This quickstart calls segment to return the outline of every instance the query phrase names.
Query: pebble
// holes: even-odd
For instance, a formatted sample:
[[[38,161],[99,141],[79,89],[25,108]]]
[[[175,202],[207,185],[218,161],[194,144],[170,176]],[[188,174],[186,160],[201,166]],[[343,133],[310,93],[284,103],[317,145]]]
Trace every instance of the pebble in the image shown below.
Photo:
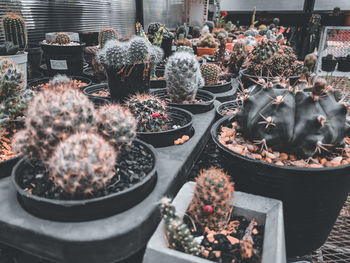
[[[318,164],[314,163],[315,164],[309,164],[309,166],[307,167],[314,168],[321,168],[324,166],[322,164]]]
[[[230,242],[232,245],[238,244],[239,242],[240,241],[236,238],[229,235],[228,234],[227,238]]]
[[[280,158],[284,160],[288,160],[288,154],[284,153],[281,153],[280,156]]]
[[[274,164],[281,166],[284,166],[284,163],[282,161],[278,161]]]
[[[335,165],[340,165],[342,160],[342,157],[340,156],[333,158],[330,162]]]

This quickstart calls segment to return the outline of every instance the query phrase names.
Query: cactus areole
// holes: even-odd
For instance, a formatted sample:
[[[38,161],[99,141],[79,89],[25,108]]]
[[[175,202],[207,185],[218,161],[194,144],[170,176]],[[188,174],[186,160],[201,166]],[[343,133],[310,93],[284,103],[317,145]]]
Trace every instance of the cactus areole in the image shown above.
[[[344,146],[344,138],[350,134],[349,126],[346,122],[346,107],[336,101],[333,93],[326,91],[327,82],[323,79],[319,78],[314,83],[311,93],[288,87],[284,88],[280,83],[272,84],[258,85],[253,94],[246,99],[237,115],[237,120],[239,125],[238,129],[246,139],[248,139],[264,148],[270,147],[275,150],[292,153],[301,157],[310,157],[316,154],[323,154],[330,151],[335,148]]]

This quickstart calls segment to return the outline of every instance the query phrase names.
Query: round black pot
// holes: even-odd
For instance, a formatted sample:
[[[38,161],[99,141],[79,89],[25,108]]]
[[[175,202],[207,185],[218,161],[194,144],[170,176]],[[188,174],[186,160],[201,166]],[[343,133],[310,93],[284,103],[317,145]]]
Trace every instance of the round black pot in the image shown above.
[[[220,118],[226,116],[228,115],[222,113],[229,110],[233,110],[241,106],[241,103],[237,100],[233,100],[235,101],[229,101],[221,103],[216,109],[217,118],[218,117]]]
[[[318,168],[307,168],[279,166],[256,160],[251,159],[235,153],[224,146],[220,143],[217,136],[222,126],[228,126],[230,123],[229,118],[232,116],[227,116],[217,121],[212,127],[211,132],[212,138],[223,157],[225,168],[233,178],[236,184],[237,188],[241,191],[277,199],[283,201],[285,227],[286,245],[288,256],[295,256],[307,254],[320,247],[326,240],[348,195],[350,188],[350,165],[336,167]]]
[[[92,80],[94,84],[95,83],[100,83],[101,81],[99,79],[95,77],[94,72],[92,68],[93,67],[86,67],[88,68],[84,68],[83,71],[83,76],[84,76]]]
[[[153,168],[142,181],[129,188],[107,196],[84,200],[55,200],[41,197],[30,194],[23,190],[18,183],[19,179],[23,172],[30,164],[23,159],[19,161],[12,171],[12,180],[17,192],[18,201],[26,211],[38,217],[55,221],[73,222],[94,220],[114,215],[130,208],[144,199],[152,190],[156,182],[157,176],[155,168],[156,158],[156,154],[153,147],[137,139],[133,142],[142,145],[151,153],[154,159]]]
[[[30,64],[32,71],[37,71],[39,68],[41,64],[43,51],[40,46],[34,44],[30,44],[30,45],[27,50],[28,54],[28,63]]]
[[[337,60],[335,59],[327,59],[325,56],[324,58],[323,56],[322,61],[321,67],[323,71],[329,72],[333,72],[335,69],[337,64]]]
[[[74,46],[66,46],[52,45],[41,43],[41,46],[43,50],[46,64],[49,76],[53,76],[57,74],[57,73],[69,75],[81,75],[83,70],[83,64],[84,60],[83,57],[84,53],[85,43],[80,43],[80,45]]]
[[[157,132],[138,132],[137,134],[138,138],[156,147],[164,147],[174,145],[174,141],[180,138],[184,135],[190,135],[193,122],[193,115],[189,112],[183,109],[179,108],[171,107],[167,107],[167,116],[173,120],[181,126],[180,128]]]
[[[83,89],[83,93],[88,96],[90,100],[92,100],[95,104],[99,102],[101,99],[104,100],[110,101],[111,99],[110,97],[104,96],[96,96],[91,94],[95,94],[93,93],[103,90],[108,90],[108,84],[104,83],[100,83],[102,84],[98,84],[92,85]]]
[[[20,158],[19,157],[16,157],[0,162],[0,171],[1,171],[0,175],[0,179],[10,176],[13,168],[16,165]]]
[[[347,72],[349,72],[350,70],[350,60],[345,57],[339,57],[338,59],[337,57],[338,67],[338,71]]]
[[[128,72],[132,70],[130,75],[123,80],[122,75],[123,77],[124,73],[117,74],[115,69],[106,69],[108,77],[108,82],[112,101],[122,103],[131,95],[138,93],[144,93],[148,92],[150,85],[150,70],[148,70],[148,74],[144,77],[144,71],[147,66],[146,64],[138,64],[134,65],[130,65],[126,66],[124,72]]]
[[[30,87],[31,88],[41,84],[44,84],[49,82],[51,78],[47,77],[43,77],[45,78],[37,79],[33,80],[28,83],[28,87]],[[87,87],[89,87],[92,83],[91,79],[85,77],[77,76],[67,76],[70,78],[74,80],[78,80],[83,82],[88,84],[86,85],[81,87],[80,89],[83,90]]]
[[[154,79],[152,80],[151,78],[150,83],[150,89],[161,89],[166,88],[166,83],[165,79]]]
[[[256,84],[253,80],[258,81],[258,77],[257,76],[248,74],[246,69],[244,69],[240,71],[239,76],[240,74],[240,79],[245,89],[251,86]],[[291,85],[293,85],[299,80],[299,76],[292,76],[288,78],[289,80]],[[261,78],[262,78],[266,81],[272,80],[274,78],[272,77],[266,77],[262,76]]]
[[[202,100],[202,102],[198,103],[187,104],[173,103],[169,102],[169,97],[167,91],[167,89],[157,89],[159,90],[155,90],[151,91],[151,93],[166,101],[167,101],[167,105],[184,109],[194,114],[198,114],[210,111],[214,106],[215,96],[215,95],[207,91],[202,90],[198,90],[196,97],[197,100]]]
[[[210,92],[215,94],[220,93],[226,92],[232,89],[232,83],[233,82],[230,81],[226,82],[214,85],[203,86],[202,89]]]

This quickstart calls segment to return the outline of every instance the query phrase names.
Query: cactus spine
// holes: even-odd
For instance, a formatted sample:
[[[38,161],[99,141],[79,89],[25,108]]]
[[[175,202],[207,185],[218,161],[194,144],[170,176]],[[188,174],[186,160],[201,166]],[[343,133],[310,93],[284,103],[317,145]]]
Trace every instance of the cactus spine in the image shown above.
[[[201,73],[205,81],[205,85],[209,86],[210,85],[214,85],[218,84],[219,81],[220,67],[215,64],[205,63],[201,65]]]
[[[19,46],[21,50],[24,50],[27,46],[27,30],[25,21],[21,15],[13,13],[8,13],[10,14],[5,14],[2,19],[2,25],[4,32],[5,36],[5,40]]]
[[[101,49],[104,48],[105,44],[110,40],[118,40],[118,32],[113,28],[104,28],[99,32],[98,39],[99,45]]]

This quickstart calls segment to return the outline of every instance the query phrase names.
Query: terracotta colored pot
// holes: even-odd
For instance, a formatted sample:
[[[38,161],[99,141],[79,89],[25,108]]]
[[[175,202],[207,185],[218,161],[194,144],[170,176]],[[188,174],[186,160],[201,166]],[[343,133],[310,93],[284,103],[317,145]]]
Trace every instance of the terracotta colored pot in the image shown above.
[[[345,22],[344,26],[350,26],[350,11],[346,12],[345,13]]]
[[[197,47],[197,52],[198,56],[209,55],[213,55],[215,52],[217,48],[200,47]]]
[[[219,31],[222,30],[226,30],[223,28],[219,28],[215,27],[213,30],[213,32]]]

